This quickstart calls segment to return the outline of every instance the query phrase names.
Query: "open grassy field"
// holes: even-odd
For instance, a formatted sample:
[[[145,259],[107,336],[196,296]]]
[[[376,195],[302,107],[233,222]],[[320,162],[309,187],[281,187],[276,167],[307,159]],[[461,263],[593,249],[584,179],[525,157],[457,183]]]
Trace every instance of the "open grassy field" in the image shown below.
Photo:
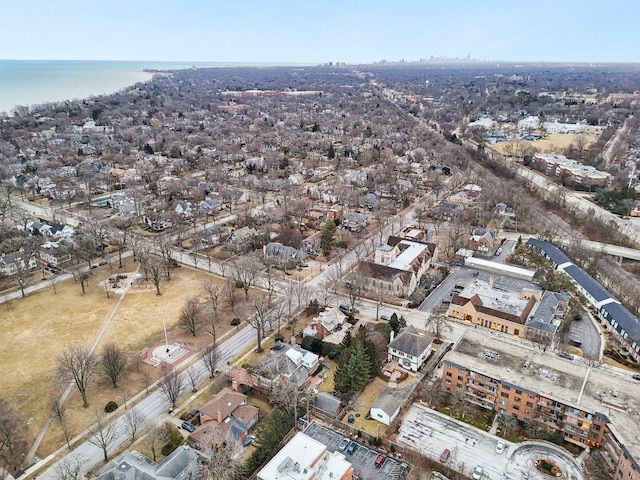
[[[536,148],[541,153],[561,153],[573,143],[575,146],[576,139],[576,135],[570,134],[549,134],[546,137],[536,141],[525,141],[526,144]],[[502,142],[493,145],[490,147],[504,155],[506,146],[516,143],[514,142]],[[590,145],[596,142],[598,137],[595,135],[582,135],[586,140],[586,148],[588,149]],[[519,142],[523,142],[521,139]]]
[[[90,347],[113,310],[120,296],[112,293],[107,299],[103,282],[112,274],[135,271],[137,264],[129,262],[121,269],[106,266],[93,270],[86,293],[82,295],[80,286],[71,280],[58,284],[56,293],[49,287],[7,305],[0,305],[0,327],[3,333],[0,339],[3,366],[2,395],[16,402],[24,419],[32,418],[29,428],[30,439],[34,439],[49,416],[51,400],[63,390],[55,377],[56,356],[68,346],[78,343]],[[143,352],[163,340],[163,318],[169,330],[169,341],[183,341],[197,349],[211,341],[211,336],[204,331],[195,337],[176,328],[180,310],[187,298],[199,293],[204,280],[221,283],[221,279],[184,267],[174,270],[171,281],[161,284],[162,296],[157,296],[154,289],[140,291],[130,290],[113,316],[95,352],[100,353],[101,346],[108,341],[116,342],[131,358],[129,375],[117,390],[112,389],[106,379],[99,377],[88,389],[89,409],[82,408],[79,394],[74,387],[68,401],[66,417],[73,435],[79,433],[95,419],[95,410],[101,411],[110,399],[119,404],[145,388],[146,384],[158,378],[159,371],[140,362]],[[55,423],[38,452],[40,456],[46,455],[64,443],[63,433]],[[221,327],[231,329],[229,322],[234,315],[225,306],[222,311],[223,319]]]

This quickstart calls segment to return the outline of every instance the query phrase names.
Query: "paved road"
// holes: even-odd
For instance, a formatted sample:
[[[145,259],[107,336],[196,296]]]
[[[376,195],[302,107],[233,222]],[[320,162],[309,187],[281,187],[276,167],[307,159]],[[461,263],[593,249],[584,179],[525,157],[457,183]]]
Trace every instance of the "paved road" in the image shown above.
[[[81,456],[85,462],[82,467],[81,475],[85,474],[91,469],[102,462],[103,458],[102,450],[87,441],[79,445],[70,453],[63,456],[43,472],[38,478],[45,479],[57,480],[56,465],[65,460],[74,457]],[[255,331],[251,328],[242,328],[219,345],[220,357],[220,364],[224,365],[241,353],[255,344]],[[133,409],[141,413],[145,419],[145,426],[150,424],[167,412],[170,402],[165,398],[160,389],[157,389],[141,400]],[[120,433],[108,451],[114,451],[130,439],[124,432],[122,418],[120,417],[114,420]],[[203,379],[208,376],[208,372],[203,362],[200,360],[193,366]],[[180,374],[185,387],[182,399],[190,395],[190,391],[186,386],[188,382],[186,372]],[[34,472],[41,465],[37,464],[26,471],[27,475]],[[64,453],[67,448],[61,448],[56,454]]]

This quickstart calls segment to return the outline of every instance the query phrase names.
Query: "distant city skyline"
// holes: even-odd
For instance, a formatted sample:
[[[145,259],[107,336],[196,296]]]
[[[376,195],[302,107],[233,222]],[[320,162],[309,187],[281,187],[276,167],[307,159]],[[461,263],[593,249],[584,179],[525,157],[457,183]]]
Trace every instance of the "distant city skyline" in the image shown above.
[[[600,1],[546,0],[530,3],[499,0],[446,2],[429,0],[410,0],[395,2],[376,0],[327,0],[320,2],[246,0],[241,2],[196,0],[189,2],[176,2],[172,0],[91,2],[76,0],[53,2],[23,0],[19,2],[4,2],[0,9],[3,27],[0,31],[0,59],[65,60],[120,60],[143,61],[314,63],[345,62],[350,64],[423,59],[442,57],[524,62],[640,62],[640,36],[637,32],[640,2],[620,1],[608,5]]]

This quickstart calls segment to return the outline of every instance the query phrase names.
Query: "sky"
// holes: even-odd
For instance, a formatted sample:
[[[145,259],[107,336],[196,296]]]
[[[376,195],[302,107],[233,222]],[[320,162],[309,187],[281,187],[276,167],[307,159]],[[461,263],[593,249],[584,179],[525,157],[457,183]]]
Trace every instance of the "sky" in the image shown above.
[[[480,60],[578,62],[640,62],[640,3],[636,0],[540,0],[533,2],[514,0],[317,0],[313,2],[302,0],[55,0],[0,0],[0,59],[63,60],[101,60],[306,63],[346,62],[351,64],[401,60],[412,61],[432,57],[468,57]]]

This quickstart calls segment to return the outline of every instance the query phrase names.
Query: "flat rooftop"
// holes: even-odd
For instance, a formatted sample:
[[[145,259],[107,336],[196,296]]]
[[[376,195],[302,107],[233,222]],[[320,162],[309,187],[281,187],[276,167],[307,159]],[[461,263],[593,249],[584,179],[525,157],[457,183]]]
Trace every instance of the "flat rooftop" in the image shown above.
[[[473,280],[470,284],[466,285],[459,295],[465,298],[470,299],[476,295],[482,300],[483,306],[518,316],[520,316],[530,301],[522,296],[521,292],[508,289],[494,284],[493,288],[488,282],[480,280]]]
[[[257,476],[258,480],[273,480],[277,479],[298,480],[306,480],[315,479],[322,480],[331,478],[340,479],[352,466],[341,453],[329,453],[325,445],[299,431],[260,471]],[[323,457],[319,462],[312,466],[319,457]]]
[[[572,360],[563,359],[555,353],[549,351],[545,352],[519,339],[496,333],[487,334],[476,330],[467,330],[453,350],[445,356],[445,360],[537,393],[568,405],[583,409],[592,413],[601,413],[608,417],[618,438],[636,459],[640,459],[640,385],[632,378],[632,374],[604,365],[589,367],[582,357],[576,357]]]

